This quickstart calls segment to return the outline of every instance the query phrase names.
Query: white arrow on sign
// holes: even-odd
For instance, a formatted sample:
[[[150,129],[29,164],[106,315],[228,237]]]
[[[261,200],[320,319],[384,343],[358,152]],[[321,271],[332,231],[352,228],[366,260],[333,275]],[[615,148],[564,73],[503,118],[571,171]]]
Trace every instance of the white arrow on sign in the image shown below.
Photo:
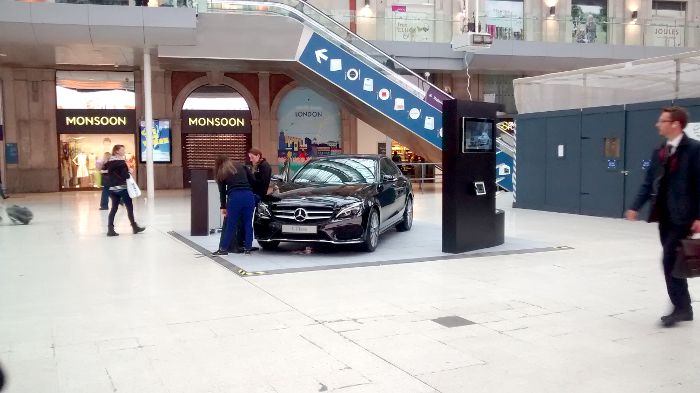
[[[327,49],[320,49],[315,51],[316,58],[318,63],[320,64],[323,62],[320,60],[328,60],[328,56],[324,54],[327,52]]]

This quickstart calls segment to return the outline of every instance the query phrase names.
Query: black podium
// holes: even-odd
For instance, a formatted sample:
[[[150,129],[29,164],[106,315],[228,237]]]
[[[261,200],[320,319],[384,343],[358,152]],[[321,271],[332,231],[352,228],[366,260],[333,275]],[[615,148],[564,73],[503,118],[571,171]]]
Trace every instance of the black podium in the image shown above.
[[[443,170],[442,251],[449,253],[459,253],[496,246],[504,243],[504,213],[496,210],[496,134],[497,112],[502,106],[498,104],[457,100],[443,101]]]

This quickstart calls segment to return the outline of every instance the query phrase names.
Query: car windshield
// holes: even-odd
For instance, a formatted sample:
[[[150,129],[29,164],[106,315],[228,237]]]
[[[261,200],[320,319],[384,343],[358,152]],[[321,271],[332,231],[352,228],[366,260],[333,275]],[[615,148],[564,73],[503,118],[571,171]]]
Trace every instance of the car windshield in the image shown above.
[[[294,183],[344,184],[351,183],[374,183],[376,180],[376,160],[369,158],[328,158],[317,160],[309,163],[302,168],[296,175],[293,180]]]

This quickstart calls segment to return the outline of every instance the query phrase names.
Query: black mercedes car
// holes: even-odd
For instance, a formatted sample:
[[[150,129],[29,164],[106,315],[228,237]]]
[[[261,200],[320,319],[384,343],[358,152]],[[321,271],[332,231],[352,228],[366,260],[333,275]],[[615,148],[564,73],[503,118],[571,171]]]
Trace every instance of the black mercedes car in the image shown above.
[[[274,249],[282,242],[296,242],[346,244],[359,244],[367,251],[375,251],[380,234],[394,226],[399,231],[407,231],[411,229],[413,218],[413,193],[411,183],[390,159],[377,155],[343,155],[318,158],[308,161],[290,180],[279,183],[278,189],[259,204],[254,221],[254,230],[256,238],[263,249]]]

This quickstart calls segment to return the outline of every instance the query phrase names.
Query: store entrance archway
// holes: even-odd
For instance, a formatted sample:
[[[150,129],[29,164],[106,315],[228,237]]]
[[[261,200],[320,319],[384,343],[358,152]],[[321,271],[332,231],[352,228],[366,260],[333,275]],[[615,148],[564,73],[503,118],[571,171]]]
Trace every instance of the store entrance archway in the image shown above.
[[[245,161],[247,151],[252,145],[253,123],[253,115],[249,101],[239,90],[227,84],[215,86],[207,84],[195,88],[187,95],[182,104],[179,116],[182,140],[183,187],[190,187],[191,169],[210,169],[210,178],[214,178],[211,171],[216,156],[222,154],[241,162]]]

